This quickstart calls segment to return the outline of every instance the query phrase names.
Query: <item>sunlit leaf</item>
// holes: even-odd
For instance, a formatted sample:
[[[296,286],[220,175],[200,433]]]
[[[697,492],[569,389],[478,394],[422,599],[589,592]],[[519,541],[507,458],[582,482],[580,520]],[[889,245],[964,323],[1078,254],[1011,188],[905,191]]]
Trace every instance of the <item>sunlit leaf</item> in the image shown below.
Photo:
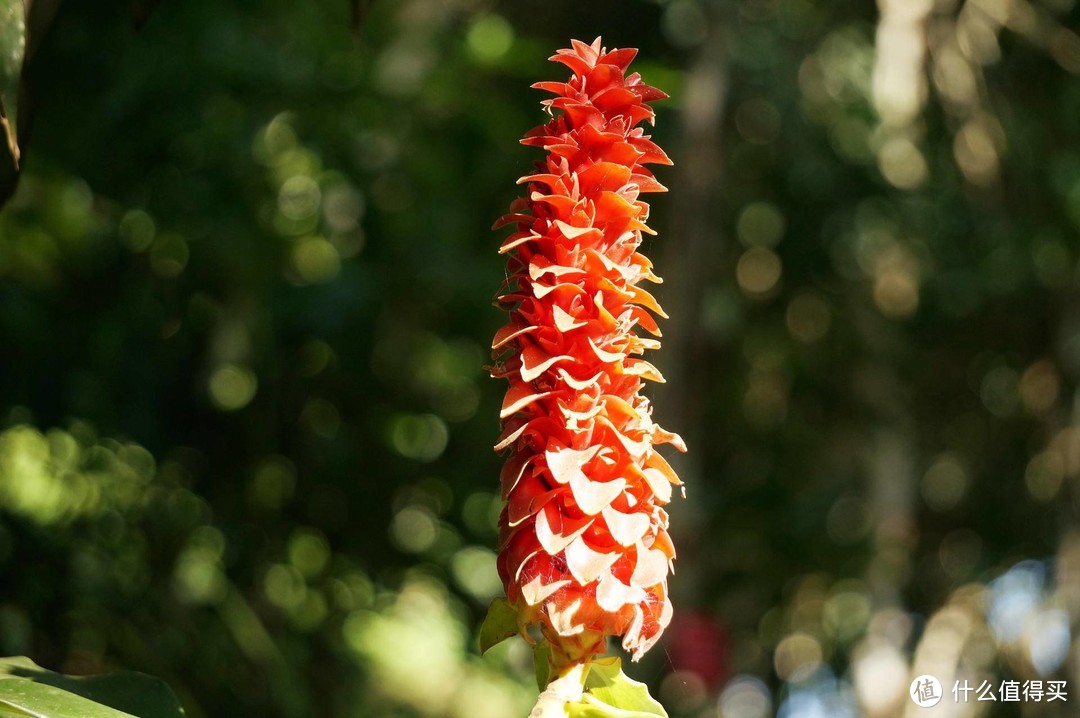
[[[0,659],[0,710],[0,714],[39,716],[45,718],[121,718],[132,715],[141,718],[181,718],[185,713],[172,692],[162,680],[134,672],[121,672],[91,677],[71,677],[43,669],[24,657]]]
[[[661,704],[649,695],[647,687],[643,683],[630,679],[621,671],[621,660],[613,657],[598,660],[590,663],[584,686],[586,691],[581,701],[567,705],[567,713],[570,718],[654,718],[658,717],[667,718],[667,714]]]
[[[622,672],[620,659],[614,657],[604,658],[578,666],[550,684],[546,684],[547,660],[550,650],[545,642],[540,642],[534,650],[537,664],[538,678],[543,692],[529,718],[662,718],[668,718],[663,706],[650,696],[645,685],[629,678]],[[544,680],[540,681],[540,663],[544,666]]]
[[[514,635],[518,632],[516,611],[505,598],[497,598],[492,601],[480,630],[479,641],[481,654],[506,639]]]
[[[568,704],[566,710],[567,718],[654,718],[658,715],[666,715],[646,711],[628,710],[613,706],[597,699],[593,696],[586,694],[580,703]]]
[[[17,715],[23,714],[40,718],[126,718],[132,715],[108,707],[90,700],[48,685],[26,680],[7,678],[0,681],[0,704]]]
[[[586,692],[600,701],[627,710],[639,711],[649,715],[667,716],[663,706],[650,695],[645,684],[631,679],[622,672],[620,659],[612,657],[595,661],[591,665],[585,682]]]
[[[33,715],[20,710],[12,708],[0,706],[0,718],[15,718]]]

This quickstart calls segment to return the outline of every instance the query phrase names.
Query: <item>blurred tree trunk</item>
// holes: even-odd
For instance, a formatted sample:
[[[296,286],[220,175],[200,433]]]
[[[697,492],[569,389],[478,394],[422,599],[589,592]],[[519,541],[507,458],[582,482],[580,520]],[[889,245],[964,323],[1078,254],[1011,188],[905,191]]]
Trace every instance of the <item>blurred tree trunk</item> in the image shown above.
[[[673,185],[668,237],[661,245],[657,270],[668,279],[660,295],[671,318],[664,323],[665,345],[659,361],[668,383],[658,389],[662,423],[683,435],[689,446],[689,453],[675,457],[673,462],[692,493],[696,490],[702,473],[699,461],[712,430],[723,431],[723,427],[706,428],[702,421],[707,393],[701,389],[709,384],[712,365],[701,339],[701,288],[717,284],[715,273],[721,265],[722,232],[718,208],[721,202],[723,180],[721,142],[729,86],[727,52],[724,29],[728,3],[724,0],[703,0],[708,26],[706,35],[687,74],[682,96],[677,98],[681,111],[681,143],[672,158],[680,168]],[[680,516],[672,523],[675,536],[694,536],[708,516],[692,502],[673,502],[671,509]],[[684,581],[679,581],[680,591],[696,591]],[[698,576],[699,572],[686,571],[683,578]],[[679,541],[680,546],[692,547],[692,541]]]

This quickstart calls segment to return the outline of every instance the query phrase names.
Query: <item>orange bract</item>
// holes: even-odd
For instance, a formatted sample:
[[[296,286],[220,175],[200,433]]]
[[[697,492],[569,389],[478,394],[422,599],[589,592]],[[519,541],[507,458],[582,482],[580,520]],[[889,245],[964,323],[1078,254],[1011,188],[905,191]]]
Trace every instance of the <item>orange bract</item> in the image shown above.
[[[495,450],[510,450],[501,478],[506,507],[501,517],[499,570],[510,602],[517,609],[521,628],[536,624],[551,644],[557,663],[578,662],[604,650],[606,636],[619,636],[636,660],[656,642],[672,616],[666,581],[675,552],[667,531],[666,505],[680,480],[654,446],[668,442],[685,451],[681,438],[652,423],[650,402],[640,394],[644,379],[664,381],[657,369],[639,356],[660,342],[635,332],[636,326],[655,336],[661,335],[651,312],[665,316],[654,298],[638,284],[644,280],[659,282],[648,259],[637,251],[647,227],[648,205],[638,199],[641,192],[665,191],[644,164],[671,162],[636,124],[655,117],[647,102],[667,96],[625,72],[636,49],[604,50],[599,38],[591,45],[576,41],[550,59],[567,65],[574,74],[568,82],[541,82],[533,86],[557,95],[543,103],[554,119],[528,133],[522,143],[546,149],[547,157],[534,173],[521,179],[528,191],[495,226],[517,225],[500,250],[508,255],[508,279],[497,302],[509,311],[509,322],[494,337],[495,375],[510,382],[501,412],[503,434]]]

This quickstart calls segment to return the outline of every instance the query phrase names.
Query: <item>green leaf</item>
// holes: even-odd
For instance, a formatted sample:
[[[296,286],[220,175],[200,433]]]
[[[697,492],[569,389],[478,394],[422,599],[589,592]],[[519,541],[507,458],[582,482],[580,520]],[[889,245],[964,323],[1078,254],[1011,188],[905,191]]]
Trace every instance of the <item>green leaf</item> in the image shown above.
[[[656,718],[657,713],[622,709],[600,701],[590,694],[586,694],[580,703],[568,704],[566,714],[568,718]]]
[[[551,648],[549,643],[545,640],[539,640],[533,647],[534,669],[538,687],[542,692],[547,685],[549,680],[550,665],[549,660],[551,653]]]
[[[515,610],[506,598],[497,598],[492,601],[480,630],[479,639],[479,646],[481,654],[485,653],[491,648],[506,639],[518,633],[517,614]]]
[[[20,710],[0,705],[0,718],[23,718],[26,716],[33,715]]]
[[[667,714],[662,705],[649,695],[647,687],[642,683],[632,680],[621,671],[621,660],[615,657],[600,659],[589,664],[589,670],[584,683],[586,691],[581,701],[566,705],[569,718],[667,718]]]
[[[662,705],[651,696],[645,684],[631,679],[622,672],[620,659],[614,658],[595,660],[591,665],[585,684],[588,693],[604,703],[628,710],[639,711],[647,715],[668,717]]]
[[[91,677],[72,677],[45,670],[25,657],[0,659],[0,716],[34,716],[42,718],[128,718],[133,715],[142,718],[183,718],[184,712],[174,694],[163,681],[140,673],[123,672]]]
[[[5,678],[0,680],[0,705],[8,709],[38,718],[131,718],[131,714],[119,711],[49,685],[21,679]]]
[[[27,716],[32,715],[20,710],[7,708],[0,705],[0,718],[24,718]]]

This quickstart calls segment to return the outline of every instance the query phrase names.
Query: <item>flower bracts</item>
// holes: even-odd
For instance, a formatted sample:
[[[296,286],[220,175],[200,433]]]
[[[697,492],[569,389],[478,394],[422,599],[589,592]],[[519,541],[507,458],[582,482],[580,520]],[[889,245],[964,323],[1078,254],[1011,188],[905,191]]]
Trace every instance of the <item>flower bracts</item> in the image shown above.
[[[652,423],[650,402],[640,394],[644,380],[663,381],[657,369],[639,356],[659,346],[659,340],[636,333],[637,326],[656,337],[661,334],[650,312],[665,316],[653,297],[638,284],[645,280],[659,282],[648,259],[638,252],[649,210],[639,193],[664,190],[644,164],[671,162],[636,124],[655,117],[647,102],[667,96],[626,71],[636,49],[603,50],[599,37],[591,46],[578,41],[550,59],[567,65],[574,74],[568,82],[541,82],[533,86],[556,94],[543,103],[554,119],[528,133],[522,143],[546,149],[547,157],[534,173],[520,180],[529,190],[495,226],[517,225],[499,251],[509,254],[505,292],[497,302],[509,312],[509,323],[494,336],[495,375],[510,382],[501,413],[503,432],[496,451],[510,450],[501,478],[506,507],[501,516],[499,572],[522,631],[536,624],[551,646],[555,665],[580,662],[604,650],[605,637],[618,635],[636,660],[656,642],[673,614],[667,594],[667,576],[675,554],[664,509],[680,479],[653,446],[667,442],[685,451],[681,438]]]

